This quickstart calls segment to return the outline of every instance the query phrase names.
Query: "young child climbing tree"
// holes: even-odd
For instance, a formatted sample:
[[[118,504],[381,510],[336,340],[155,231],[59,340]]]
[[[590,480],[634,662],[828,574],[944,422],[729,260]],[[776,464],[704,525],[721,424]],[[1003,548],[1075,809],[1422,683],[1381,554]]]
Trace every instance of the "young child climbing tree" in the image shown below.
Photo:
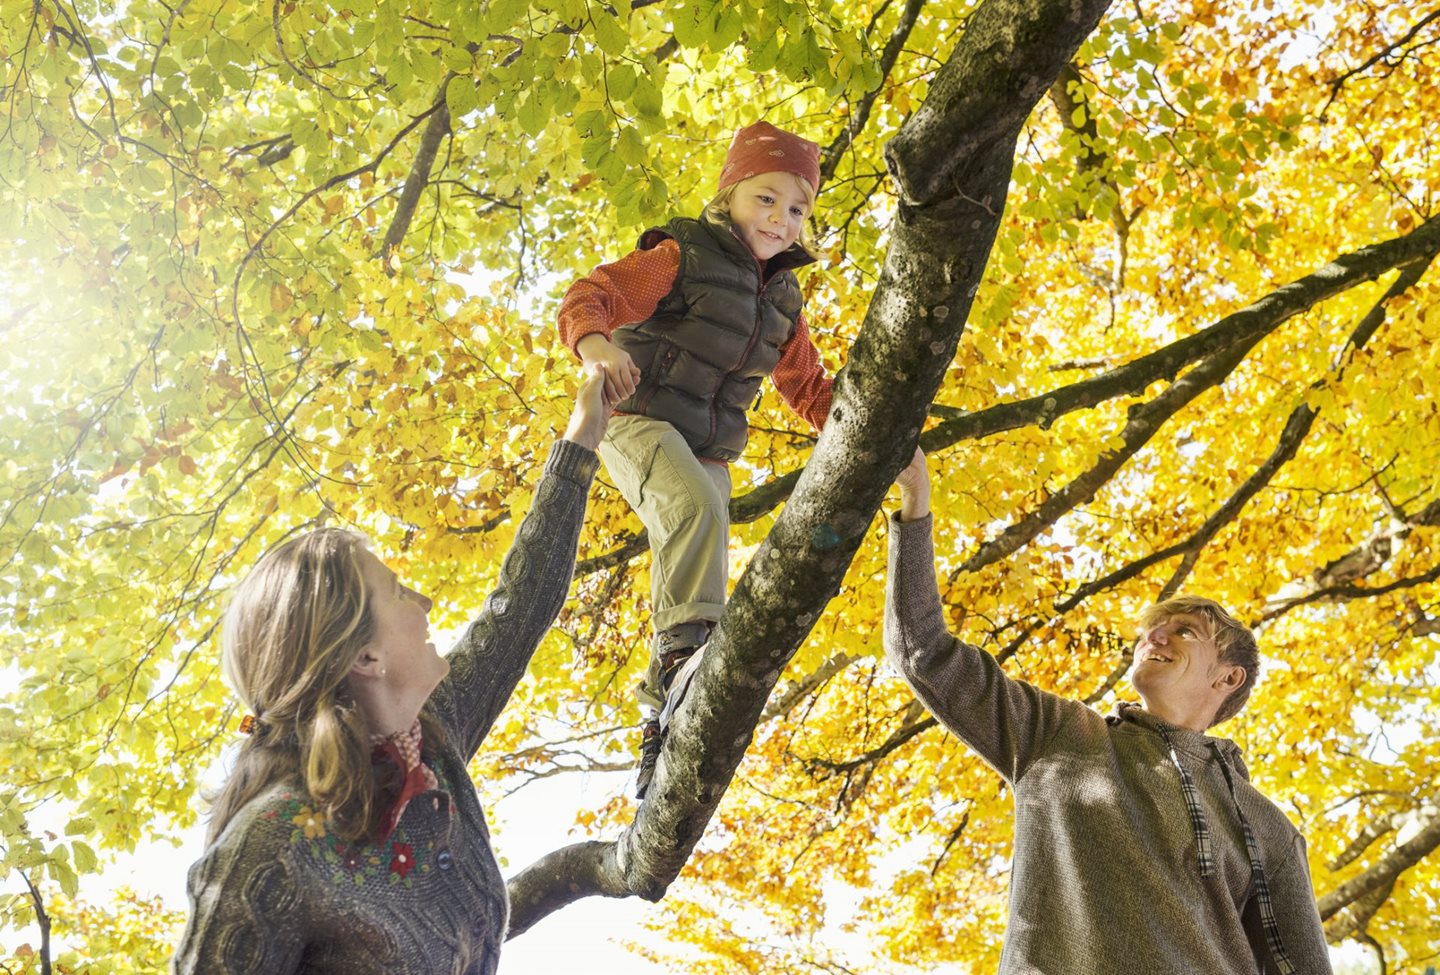
[[[598,363],[604,369],[607,400],[620,403],[599,451],[606,468],[647,529],[652,555],[652,623],[655,631],[650,664],[637,695],[646,711],[636,792],[643,799],[652,778],[670,718],[682,699],[711,629],[723,611],[727,587],[730,478],[728,463],[741,455],[749,433],[746,412],[757,400],[763,378],[769,374],[789,407],[819,430],[830,408],[832,384],[811,341],[795,270],[816,260],[806,227],[820,182],[818,145],[761,120],[735,133],[721,170],[717,193],[697,219],[678,217],[641,235],[637,248],[615,263],[603,264],[568,288],[557,321],[562,339],[585,364]]]

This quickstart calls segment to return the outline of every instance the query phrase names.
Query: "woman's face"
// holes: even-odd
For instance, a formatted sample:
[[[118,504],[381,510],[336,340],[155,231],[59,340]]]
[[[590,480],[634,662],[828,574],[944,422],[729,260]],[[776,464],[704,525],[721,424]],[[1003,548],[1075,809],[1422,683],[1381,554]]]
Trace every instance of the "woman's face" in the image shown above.
[[[437,651],[430,637],[427,614],[433,604],[429,598],[403,585],[395,574],[371,552],[364,550],[359,555],[370,607],[377,630],[367,651],[379,659],[382,671],[380,679],[391,691],[408,700],[413,698],[418,709],[449,671],[449,664]]]

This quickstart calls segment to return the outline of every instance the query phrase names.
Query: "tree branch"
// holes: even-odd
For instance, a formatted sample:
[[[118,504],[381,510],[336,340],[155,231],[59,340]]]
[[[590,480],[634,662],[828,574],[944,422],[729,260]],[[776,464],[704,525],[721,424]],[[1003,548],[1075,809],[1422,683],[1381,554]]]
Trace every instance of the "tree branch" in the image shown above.
[[[409,229],[422,194],[428,184],[440,144],[450,130],[450,113],[445,100],[448,83],[455,75],[449,72],[441,82],[439,94],[436,103],[438,107],[431,116],[417,148],[414,161],[404,184],[394,217],[388,229],[381,247],[381,256],[387,263],[391,255],[399,246]]]
[[[1354,68],[1346,71],[1326,83],[1331,90],[1330,96],[1318,114],[1319,119],[1325,119],[1329,108],[1337,98],[1344,85],[1352,78],[1366,71],[1371,67],[1388,57],[1396,50],[1408,43],[1426,26],[1440,17],[1440,10],[1436,10],[1425,16],[1400,38]]]
[[[814,671],[794,683],[768,704],[760,720],[767,721],[786,715],[802,700],[814,692],[857,659],[841,651],[830,657]]]
[[[834,404],[812,457],[786,506],[739,581],[704,653],[684,707],[674,717],[650,791],[630,827],[613,843],[568,849],[544,858],[523,874],[525,891],[513,914],[515,931],[530,927],[556,900],[615,890],[615,870],[623,876],[622,889],[657,900],[685,865],[742,759],[774,683],[840,584],[892,480],[912,454],[930,403],[951,362],[1000,221],[1018,134],[1040,95],[1097,23],[1109,0],[987,0],[972,16],[954,51],[934,77],[926,101],[885,150],[902,199],[884,266],[855,344],[835,386]],[[529,877],[551,876],[551,893],[537,898]],[[555,870],[560,856],[567,857],[568,871]]]
[[[1376,841],[1396,828],[1400,813],[1387,813],[1379,816],[1364,824],[1361,830],[1340,854],[1333,859],[1329,865],[1330,871],[1339,871],[1359,858]]]
[[[561,848],[543,857],[507,882],[511,911],[507,940],[525,932],[537,921],[577,900],[590,896],[629,897],[632,893],[617,858],[618,847],[612,842],[586,841]]]
[[[1311,429],[1319,410],[1303,402],[1292,411],[1273,453],[1227,502],[1188,542],[1188,549],[1180,564],[1157,596],[1157,602],[1167,599],[1175,594],[1193,569],[1203,549],[1221,528],[1236,516],[1246,503],[1267,484],[1278,470],[1293,457]],[[1363,348],[1385,320],[1388,304],[1408,291],[1429,268],[1431,261],[1426,259],[1407,266],[1361,321],[1348,339],[1345,348],[1331,371],[1331,378],[1338,382],[1354,352]],[[1323,388],[1328,380],[1318,380],[1309,387],[1313,390]]]
[[[879,94],[883,90],[898,57],[913,30],[925,0],[907,0],[899,19],[886,44],[878,63],[881,71],[881,79],[874,89],[865,94],[850,114],[842,131],[821,153],[821,185],[828,183],[833,177],[844,153],[865,129],[874,103]]]
[[[1417,864],[1440,846],[1440,807],[1432,806],[1418,819],[1420,827],[1417,833],[1404,843],[1399,844],[1358,875],[1343,883],[1319,899],[1317,904],[1322,921],[1327,921],[1334,917],[1343,909],[1359,902],[1367,895],[1393,884],[1402,873]]]
[[[51,975],[52,969],[50,936],[51,932],[51,919],[45,909],[43,898],[27,872],[22,869],[16,869],[25,883],[35,907],[37,922],[39,926],[41,935],[41,942],[39,951],[42,975]]]
[[[877,763],[920,734],[938,725],[937,719],[929,714],[923,718],[903,724],[881,744],[875,748],[843,761],[838,762],[825,759],[809,759],[804,763],[814,771],[822,771],[827,778],[830,774],[851,772],[864,766]]]

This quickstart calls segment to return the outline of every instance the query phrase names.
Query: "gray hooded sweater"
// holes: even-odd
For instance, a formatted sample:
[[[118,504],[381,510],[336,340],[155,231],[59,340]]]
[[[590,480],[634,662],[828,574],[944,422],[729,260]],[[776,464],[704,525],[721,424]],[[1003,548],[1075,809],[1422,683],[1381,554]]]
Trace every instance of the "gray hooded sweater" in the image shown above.
[[[892,517],[885,634],[887,656],[938,720],[973,749],[1011,785],[1015,804],[1014,847],[1007,928],[999,975],[1285,975],[1329,975],[1331,966],[1314,899],[1303,839],[1279,808],[1251,786],[1238,748],[1233,742],[1165,724],[1136,705],[1120,705],[1111,717],[1006,676],[992,655],[956,639],[947,629],[935,579],[931,518],[904,523]]]
[[[497,586],[449,657],[450,671],[425,706],[446,731],[445,743],[425,743],[422,759],[436,775],[437,789],[417,795],[407,804],[394,832],[382,842],[345,843],[332,834],[299,781],[279,781],[241,809],[188,873],[192,913],[172,965],[179,975],[494,975],[507,928],[509,907],[505,883],[491,847],[486,821],[466,767],[503,708],[564,601],[570,583],[589,485],[599,465],[595,453],[563,439],[553,447],[533,502],[502,565]]]

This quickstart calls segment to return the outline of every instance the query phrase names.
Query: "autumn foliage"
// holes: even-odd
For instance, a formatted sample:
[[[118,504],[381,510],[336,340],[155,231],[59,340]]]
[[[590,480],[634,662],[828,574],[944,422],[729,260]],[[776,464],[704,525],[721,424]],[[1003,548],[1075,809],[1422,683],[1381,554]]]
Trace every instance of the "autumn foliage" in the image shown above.
[[[918,108],[967,23],[968,4],[636,1],[624,9],[578,0],[393,4],[0,0],[0,498],[0,878],[0,919],[37,948],[37,908],[106,963],[147,965],[174,931],[164,908],[134,897],[108,912],[73,900],[109,856],[194,823],[197,785],[240,719],[219,675],[217,624],[228,588],[270,543],[320,523],[358,526],[408,581],[436,599],[436,628],[458,626],[480,606],[574,395],[575,365],[553,330],[554,303],[573,276],[625,252],[645,226],[704,204],[732,129],[762,114],[821,143],[825,178],[815,222],[826,260],[803,276],[813,336],[832,372],[843,367],[882,270],[899,204],[881,150]],[[1126,693],[1132,619],[1162,591],[1207,593],[1257,626],[1267,671],[1246,714],[1219,729],[1246,749],[1255,780],[1304,831],[1328,934],[1369,944],[1392,972],[1420,972],[1440,951],[1440,813],[1433,798],[1440,761],[1440,306],[1436,279],[1440,12],[1427,5],[1144,0],[1115,4],[1025,124],[989,265],[928,423],[942,591],[955,631],[1003,656],[1010,673],[1104,708]],[[1011,802],[996,776],[932,722],[881,660],[884,522],[877,517],[841,588],[783,674],[720,810],[671,896],[655,957],[688,940],[674,969],[699,973],[994,968],[1004,919]],[[474,770],[491,799],[540,773],[633,765],[640,718],[629,692],[646,660],[649,560],[636,518],[603,475],[592,499],[574,595]],[[770,390],[735,475],[734,577],[767,533],[815,439]],[[613,837],[636,811],[619,795],[602,809],[575,810],[582,834]],[[835,945],[836,930],[862,935],[866,954]]]

